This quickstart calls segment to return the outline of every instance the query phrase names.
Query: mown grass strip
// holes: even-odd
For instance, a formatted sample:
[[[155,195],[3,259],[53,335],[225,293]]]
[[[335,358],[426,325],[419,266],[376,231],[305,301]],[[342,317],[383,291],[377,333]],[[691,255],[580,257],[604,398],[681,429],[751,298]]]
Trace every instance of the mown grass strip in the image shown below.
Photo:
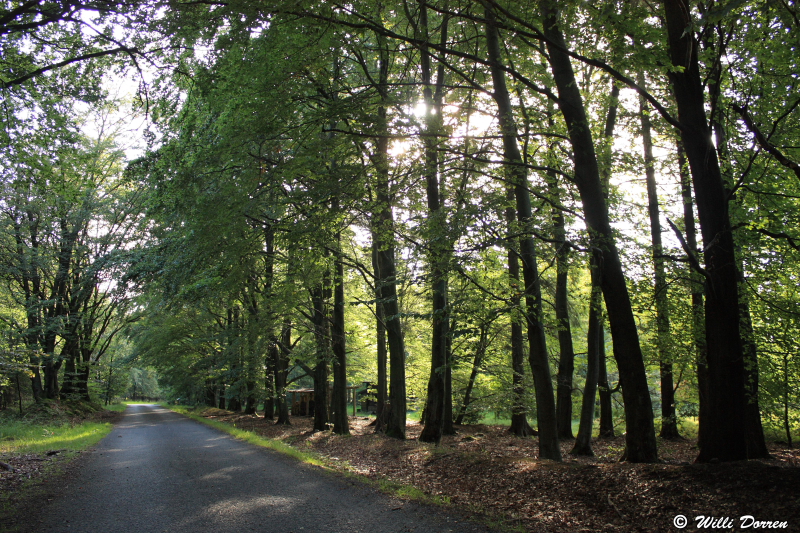
[[[195,412],[190,408],[185,406],[167,405],[162,406],[184,415],[194,420],[229,434],[238,439],[254,445],[264,447],[289,456],[301,462],[325,468],[333,468],[333,465],[326,461],[320,456],[299,450],[289,445],[282,442],[260,436],[250,431],[240,429],[227,423],[206,418]]]

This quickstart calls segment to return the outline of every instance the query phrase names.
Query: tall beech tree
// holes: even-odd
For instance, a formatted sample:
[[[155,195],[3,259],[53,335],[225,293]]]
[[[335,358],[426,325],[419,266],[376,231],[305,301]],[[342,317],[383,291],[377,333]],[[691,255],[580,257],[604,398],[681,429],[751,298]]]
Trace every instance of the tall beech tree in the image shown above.
[[[450,363],[448,356],[449,319],[448,306],[448,269],[452,254],[448,229],[447,218],[440,180],[438,138],[442,131],[442,117],[445,79],[445,66],[438,64],[435,84],[433,80],[431,58],[427,46],[423,44],[420,57],[425,113],[424,137],[425,153],[424,169],[428,210],[428,236],[430,281],[432,288],[432,319],[431,372],[428,385],[425,424],[419,439],[424,442],[440,442],[443,433],[453,433],[452,422],[452,395],[448,384],[450,376]],[[430,32],[427,7],[420,1],[418,28],[417,32],[424,43],[430,39]],[[446,14],[441,22],[439,42],[443,44],[447,42],[447,26],[449,18]]]
[[[664,248],[662,244],[662,230],[655,172],[655,158],[653,154],[652,128],[648,108],[644,99],[640,94],[639,101],[639,116],[642,134],[648,205],[648,215],[650,222],[652,249],[655,309],[656,315],[656,345],[658,349],[661,384],[661,429],[659,434],[661,438],[672,439],[679,438],[676,414],[672,356],[670,354],[670,326],[668,289],[665,266]],[[640,76],[639,85],[644,87],[644,77]]]
[[[546,44],[553,75],[559,94],[559,108],[567,125],[572,146],[575,169],[575,182],[580,194],[593,246],[603,253],[601,282],[614,345],[614,354],[620,372],[626,416],[626,459],[632,462],[656,462],[657,452],[652,407],[639,338],[622,267],[611,228],[607,204],[604,197],[591,131],[580,91],[568,53],[568,47],[561,30],[556,5],[547,0],[538,3],[543,16],[543,34],[547,40]]]
[[[510,97],[506,84],[501,53],[500,38],[493,9],[485,3],[487,52],[489,57],[493,86],[493,96],[498,108],[498,119],[502,136],[506,171],[510,182],[513,186],[518,220],[521,227],[520,250],[519,255],[522,262],[525,301],[524,312],[528,333],[529,359],[536,390],[537,414],[539,437],[539,455],[543,458],[561,461],[556,420],[555,401],[542,318],[541,288],[534,241],[529,225],[533,222],[527,172],[517,142],[517,129]]]
[[[706,462],[714,459],[722,461],[742,460],[748,457],[744,425],[746,401],[745,384],[744,349],[740,330],[738,272],[727,196],[705,109],[705,97],[698,59],[699,44],[694,31],[690,8],[686,0],[665,0],[664,9],[670,55],[674,68],[670,74],[678,111],[681,137],[691,172],[704,249],[706,287],[705,310],[706,349],[708,378],[706,391],[707,409],[701,410],[700,452],[698,460]]]

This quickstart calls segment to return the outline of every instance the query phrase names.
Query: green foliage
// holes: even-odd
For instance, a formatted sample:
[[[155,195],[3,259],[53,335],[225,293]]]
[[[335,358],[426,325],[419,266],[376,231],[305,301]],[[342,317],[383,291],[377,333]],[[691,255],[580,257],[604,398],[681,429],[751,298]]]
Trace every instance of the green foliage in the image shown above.
[[[412,410],[424,407],[430,363],[433,260],[447,256],[454,406],[458,412],[471,385],[465,420],[478,422],[492,412],[508,417],[512,406],[509,334],[512,320],[524,316],[511,297],[521,292],[507,272],[507,254],[524,234],[536,236],[552,375],[556,375],[555,254],[561,243],[570,248],[569,311],[577,360],[573,399],[577,407],[585,378],[589,280],[586,257],[590,242],[575,181],[576,159],[565,122],[560,117],[541,36],[541,13],[531,4],[497,1],[508,80],[535,212],[531,221],[506,223],[508,177],[489,75],[482,6],[466,3],[446,17],[438,4],[428,10],[428,28],[421,28],[422,4],[356,2],[343,9],[303,2],[185,4],[163,13],[136,2],[91,14],[100,32],[87,35],[53,5],[51,19],[23,10],[0,28],[2,102],[0,208],[0,391],[7,392],[42,363],[90,370],[91,397],[109,401],[124,396],[169,397],[193,404],[275,397],[268,378],[282,331],[290,326],[290,345],[278,349],[289,361],[290,386],[312,384],[308,371],[327,355],[314,315],[313,295],[322,293],[328,315],[335,254],[343,253],[349,383],[377,382],[376,296],[370,241],[377,236],[396,246],[399,318],[405,336],[407,393]],[[760,401],[766,424],[790,437],[800,423],[797,301],[800,194],[792,165],[800,161],[796,8],[791,3],[735,1],[694,10],[687,32],[697,32],[702,80],[708,80],[709,116],[730,197],[729,205],[743,279],[743,305],[748,304],[759,361]],[[601,166],[636,319],[651,397],[658,408],[659,360],[666,352],[676,377],[676,409],[684,421],[697,415],[697,334],[690,300],[701,276],[689,266],[684,246],[664,231],[671,332],[658,351],[652,262],[637,98],[626,80],[636,80],[661,109],[649,111],[656,148],[659,209],[686,236],[669,77],[666,36],[656,3],[560,3],[559,8]],[[81,60],[20,83],[18,78],[64,60],[110,49],[116,40],[145,54],[146,41],[162,41],[147,58],[169,67],[144,75],[142,100],[151,114],[150,151],[127,165],[111,130],[95,138],[85,135],[88,118],[75,110],[82,105],[106,117],[112,107],[93,80],[112,63]],[[395,220],[391,235],[375,219],[381,208],[376,178],[383,172],[379,148],[384,140],[389,154],[389,199]],[[444,79],[441,108],[427,109],[422,67],[427,52]],[[427,184],[431,148],[436,154],[443,212],[431,217]],[[612,80],[622,87],[615,135],[605,136]],[[565,215],[565,244],[556,233],[554,211]],[[612,388],[619,381],[610,341],[608,367]],[[531,416],[536,410],[528,375],[524,400]],[[428,128],[435,113],[437,138],[432,143]]]

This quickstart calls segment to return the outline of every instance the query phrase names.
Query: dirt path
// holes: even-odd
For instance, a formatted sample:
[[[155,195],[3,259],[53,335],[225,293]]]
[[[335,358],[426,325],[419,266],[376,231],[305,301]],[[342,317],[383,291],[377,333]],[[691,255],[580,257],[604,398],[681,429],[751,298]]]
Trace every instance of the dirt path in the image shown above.
[[[241,442],[158,406],[140,405],[129,407],[119,424],[82,463],[80,471],[52,502],[31,518],[29,530],[43,533],[80,532],[150,533],[243,532],[403,532],[489,532],[487,528],[471,523],[443,510],[390,498],[362,484],[300,464],[281,455]]]

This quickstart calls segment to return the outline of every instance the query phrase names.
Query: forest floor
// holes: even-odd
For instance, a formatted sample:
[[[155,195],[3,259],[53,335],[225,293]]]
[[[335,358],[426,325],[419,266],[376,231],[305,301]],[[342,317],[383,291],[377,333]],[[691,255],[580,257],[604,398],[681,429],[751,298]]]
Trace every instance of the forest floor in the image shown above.
[[[631,464],[618,461],[624,448],[624,437],[593,441],[594,457],[569,456],[573,441],[562,442],[563,463],[537,459],[537,439],[512,437],[504,426],[459,426],[457,436],[445,436],[439,447],[417,441],[422,426],[409,423],[405,442],[374,434],[368,418],[350,417],[352,436],[341,436],[328,432],[312,432],[312,418],[293,417],[291,426],[277,426],[267,419],[211,409],[204,416],[324,456],[337,467],[379,481],[416,487],[434,500],[443,501],[507,530],[546,532],[645,532],[678,531],[679,514],[688,518],[687,532],[710,528],[730,530],[766,528],[752,521],[786,522],[784,530],[800,532],[800,450],[776,444],[770,444],[771,459],[717,464],[692,464],[697,454],[696,440],[659,441],[660,464]],[[727,527],[723,521],[700,523],[699,516],[729,519]]]

